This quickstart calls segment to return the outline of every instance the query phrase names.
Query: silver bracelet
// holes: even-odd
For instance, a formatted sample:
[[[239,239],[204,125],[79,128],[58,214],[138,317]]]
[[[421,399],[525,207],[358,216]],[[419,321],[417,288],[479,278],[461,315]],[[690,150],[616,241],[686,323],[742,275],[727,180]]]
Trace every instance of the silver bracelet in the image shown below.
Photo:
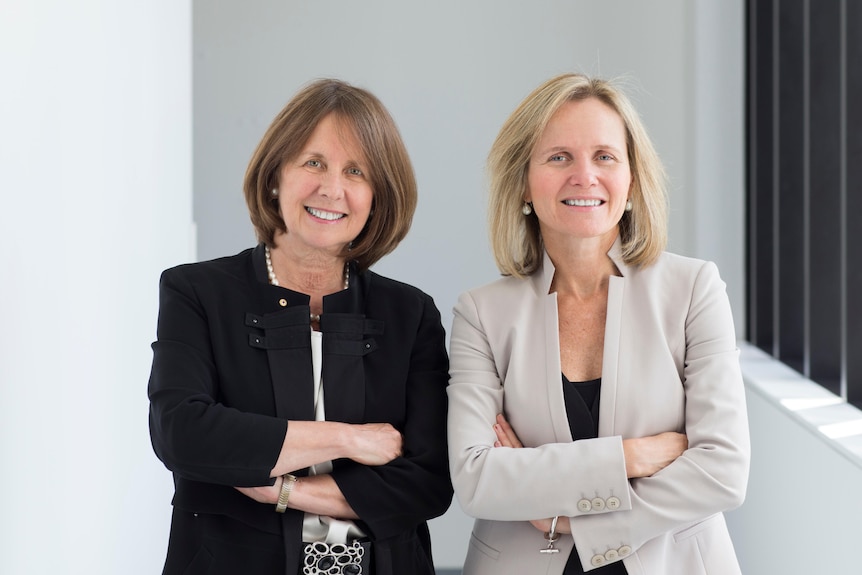
[[[540,549],[540,553],[549,554],[559,553],[559,549],[554,547],[555,542],[559,539],[559,534],[555,532],[559,516],[554,516],[551,521],[551,524],[549,532],[545,533],[544,537],[548,542],[545,548]]]

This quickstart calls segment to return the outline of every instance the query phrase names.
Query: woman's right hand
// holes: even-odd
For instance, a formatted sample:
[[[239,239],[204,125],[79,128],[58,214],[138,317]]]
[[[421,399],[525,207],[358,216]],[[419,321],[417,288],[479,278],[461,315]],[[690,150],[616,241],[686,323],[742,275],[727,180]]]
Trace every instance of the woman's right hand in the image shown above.
[[[656,473],[677,459],[688,447],[688,440],[685,434],[673,432],[665,432],[655,435],[638,438],[624,439],[623,445],[627,476],[633,478],[648,477]]]
[[[361,464],[374,466],[386,464],[403,454],[403,435],[389,423],[351,424],[349,436],[351,440],[348,446],[349,458]]]

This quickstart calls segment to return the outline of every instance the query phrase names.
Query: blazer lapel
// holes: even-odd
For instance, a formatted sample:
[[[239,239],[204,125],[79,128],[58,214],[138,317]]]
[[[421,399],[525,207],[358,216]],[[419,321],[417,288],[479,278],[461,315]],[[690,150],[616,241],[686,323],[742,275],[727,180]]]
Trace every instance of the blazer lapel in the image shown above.
[[[602,369],[602,379],[600,391],[599,420],[599,436],[603,437],[615,435],[614,431],[616,427],[615,422],[618,374],[619,362],[620,357],[619,353],[620,337],[622,326],[622,307],[625,282],[624,278],[612,276],[609,282]]]
[[[289,420],[314,420],[313,380],[310,335],[309,307],[300,303],[294,307],[286,306],[283,310],[259,315],[252,313],[246,313],[246,326],[257,327],[263,330],[263,334],[249,334],[249,344],[266,350],[271,376],[276,413],[278,417]],[[287,572],[299,572],[302,553],[302,528],[303,514],[298,511],[282,514],[281,520]],[[286,300],[284,290],[279,293],[271,292],[267,304],[279,296],[275,306]],[[292,472],[303,477],[307,473],[307,469]],[[308,382],[298,386],[293,382]],[[276,286],[266,286],[278,290]]]
[[[553,442],[569,442],[573,440],[568,422],[562,383],[562,372],[560,358],[559,328],[557,293],[549,293],[555,270],[553,263],[545,251],[541,273],[533,274],[534,288],[542,309],[542,313],[544,320],[544,339],[543,346],[544,360],[543,365],[546,370],[543,374],[549,406],[549,415],[554,435]]]
[[[367,319],[364,314],[364,303],[370,277],[366,274],[358,275],[351,263],[350,284],[349,289],[324,297],[324,308],[321,317],[321,330],[323,334],[323,378],[326,419],[356,424],[364,421],[365,409],[365,381],[364,356],[377,350],[379,344],[372,336],[383,334],[384,322]]]
[[[313,379],[310,334],[310,309],[308,296],[269,284],[265,263],[264,248],[261,243],[253,250],[250,269],[250,283],[255,291],[255,306],[259,309],[246,313],[245,325],[248,330],[249,345],[266,351],[270,371],[276,415],[281,418],[291,420],[314,420]],[[302,528],[303,514],[299,512],[288,512],[281,516],[283,538],[285,549],[286,573],[299,572],[302,553]],[[307,469],[294,471],[298,475],[307,475]],[[307,383],[299,385],[290,385],[289,381]]]
[[[253,251],[251,271],[260,310],[246,313],[245,324],[248,330],[249,346],[266,350],[271,375],[277,416],[285,419],[314,420],[313,369],[310,338],[309,297],[304,294],[268,284],[262,244]],[[367,319],[363,312],[370,275],[358,274],[351,263],[350,288],[324,297],[321,318],[321,330],[323,334],[323,373],[326,420],[359,423],[363,421],[365,412],[365,383],[363,357],[377,349],[378,343],[373,336],[383,334],[383,321]]]
[[[626,277],[631,271],[622,259],[621,250],[621,241],[619,236],[608,253],[622,276],[610,276],[609,282],[603,355],[602,374],[602,380],[600,392],[599,421],[599,436],[604,437],[616,435],[617,398],[620,369],[623,322],[623,308]]]
[[[252,284],[256,287],[259,310],[246,312],[245,324],[249,331],[249,345],[266,351],[270,370],[276,414],[280,418],[292,420],[314,420],[314,408],[312,361],[310,340],[309,299],[307,295],[269,284],[264,261],[264,251],[262,243],[254,251],[252,257]],[[306,382],[301,385],[291,384],[287,382]]]

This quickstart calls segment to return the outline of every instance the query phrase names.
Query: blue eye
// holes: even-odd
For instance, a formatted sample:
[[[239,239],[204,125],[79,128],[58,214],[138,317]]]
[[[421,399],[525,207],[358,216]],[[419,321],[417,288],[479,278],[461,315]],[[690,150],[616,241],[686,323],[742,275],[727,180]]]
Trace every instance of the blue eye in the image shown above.
[[[550,162],[557,162],[564,161],[568,158],[563,154],[556,154],[552,156],[549,159]]]
[[[601,154],[597,156],[597,160],[598,159],[602,161],[611,161],[615,159],[612,155],[606,154]]]
[[[306,164],[307,165],[311,167],[315,167],[316,168],[321,166],[321,162],[318,160],[313,159],[307,161]]]
[[[357,176],[361,176],[364,174],[363,173],[359,168],[353,167],[354,168],[350,168],[347,170],[349,175]]]

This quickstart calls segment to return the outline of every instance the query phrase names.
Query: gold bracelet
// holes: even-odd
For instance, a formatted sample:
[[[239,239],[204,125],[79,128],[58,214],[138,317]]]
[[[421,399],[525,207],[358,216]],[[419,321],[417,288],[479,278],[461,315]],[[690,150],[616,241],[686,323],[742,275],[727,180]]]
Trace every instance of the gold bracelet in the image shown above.
[[[297,479],[294,475],[286,474],[282,478],[282,483],[280,492],[276,506],[276,511],[279,513],[284,513],[287,508],[289,498]]]

